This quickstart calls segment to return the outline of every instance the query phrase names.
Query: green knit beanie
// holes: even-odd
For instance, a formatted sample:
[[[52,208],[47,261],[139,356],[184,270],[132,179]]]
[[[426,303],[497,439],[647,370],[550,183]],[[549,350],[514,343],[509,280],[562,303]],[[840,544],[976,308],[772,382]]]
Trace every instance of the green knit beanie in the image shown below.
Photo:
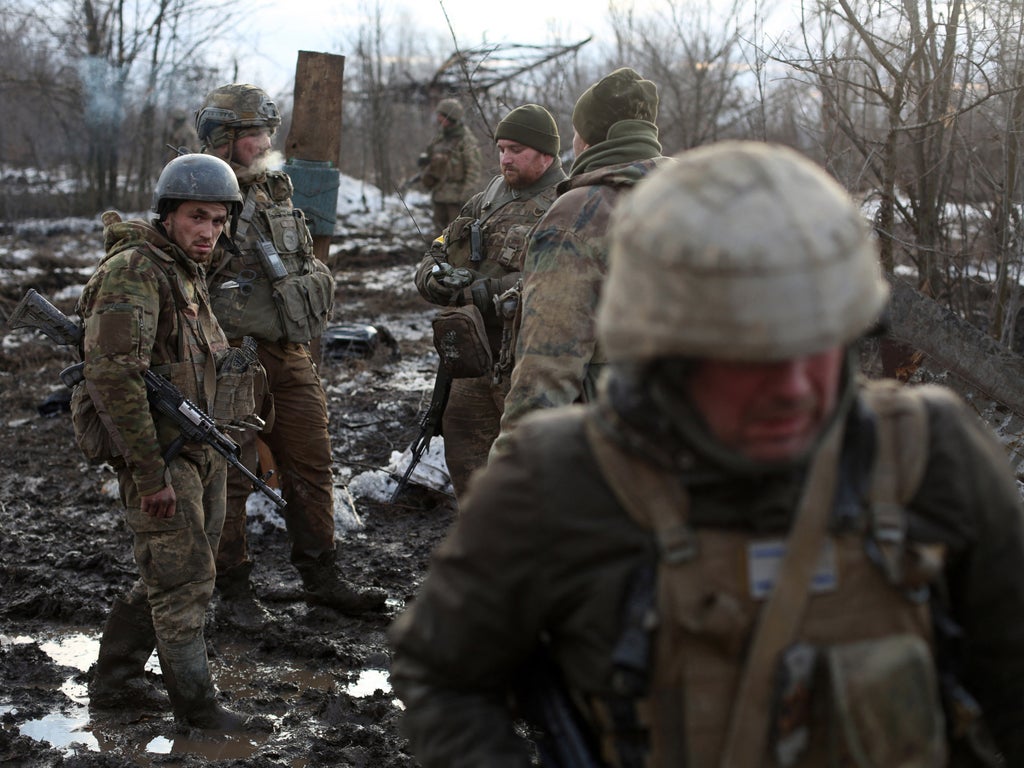
[[[560,139],[556,122],[548,110],[538,104],[528,104],[513,109],[497,126],[494,136],[495,141],[502,139],[514,141],[548,155],[557,156],[560,148]]]
[[[606,140],[608,130],[613,124],[622,120],[637,119],[655,122],[657,116],[658,102],[657,86],[652,82],[644,79],[632,68],[624,67],[612,72],[586,90],[579,98],[575,106],[572,119],[573,126],[582,139],[590,146]]]

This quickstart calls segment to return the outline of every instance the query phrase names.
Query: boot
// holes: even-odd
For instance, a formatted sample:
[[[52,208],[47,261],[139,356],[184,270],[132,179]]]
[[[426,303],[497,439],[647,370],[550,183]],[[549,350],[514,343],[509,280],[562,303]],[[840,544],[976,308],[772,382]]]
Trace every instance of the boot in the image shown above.
[[[145,676],[145,666],[157,644],[149,604],[135,605],[117,597],[107,619],[100,642],[99,653],[88,687],[91,705],[100,709],[132,708],[162,711],[168,709],[169,701],[166,695],[155,687]]]
[[[386,591],[375,587],[360,588],[343,579],[338,571],[334,551],[328,551],[315,558],[296,563],[304,584],[304,596],[307,603],[327,606],[348,615],[356,616],[369,612],[380,611],[385,607]]]
[[[216,604],[215,613],[217,621],[235,629],[247,632],[260,632],[273,622],[272,616],[258,600],[250,580],[252,562],[245,562],[227,570],[216,577],[216,588],[219,599]]]
[[[201,633],[195,639],[179,643],[158,643],[158,653],[163,675],[176,721],[191,727],[226,732],[240,731],[247,728],[245,717],[219,705],[216,699],[217,692],[211,676],[204,637]]]

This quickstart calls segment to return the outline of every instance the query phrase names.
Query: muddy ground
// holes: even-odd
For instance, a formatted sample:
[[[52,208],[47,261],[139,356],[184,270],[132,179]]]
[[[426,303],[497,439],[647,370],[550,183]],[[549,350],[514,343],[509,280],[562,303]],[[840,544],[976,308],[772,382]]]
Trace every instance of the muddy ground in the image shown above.
[[[349,579],[384,588],[389,596],[387,613],[354,620],[326,608],[310,608],[301,600],[299,578],[289,563],[286,531],[268,522],[249,527],[254,584],[276,622],[259,636],[246,636],[217,623],[215,604],[208,614],[207,638],[214,674],[226,703],[241,711],[271,717],[274,731],[229,738],[176,730],[170,716],[113,715],[89,710],[85,687],[102,625],[111,603],[137,576],[110,469],[88,466],[76,448],[69,416],[60,406],[59,370],[76,359],[41,336],[19,332],[4,337],[0,352],[0,762],[4,766],[352,766],[382,768],[414,765],[397,730],[400,708],[387,684],[386,627],[418,587],[431,550],[453,518],[453,501],[444,493],[413,485],[393,505],[382,495],[354,496],[357,527],[339,531],[339,558]],[[388,484],[380,469],[415,437],[417,416],[428,400],[435,359],[429,337],[429,310],[406,278],[422,253],[415,240],[394,239],[383,230],[367,240],[336,239],[330,252],[338,283],[337,322],[376,325],[381,332],[376,352],[368,357],[326,358],[320,368],[329,400],[338,498],[348,498],[349,487]],[[0,228],[0,339],[5,335],[7,315],[27,288],[36,288],[67,313],[99,254],[100,232],[64,232],[62,227],[21,230]],[[160,669],[154,659],[149,664],[155,682]]]

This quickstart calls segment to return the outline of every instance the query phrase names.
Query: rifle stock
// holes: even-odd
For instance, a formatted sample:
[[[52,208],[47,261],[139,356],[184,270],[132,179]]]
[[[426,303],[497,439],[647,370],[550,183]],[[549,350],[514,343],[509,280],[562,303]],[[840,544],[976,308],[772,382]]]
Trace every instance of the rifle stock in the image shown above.
[[[433,437],[441,433],[441,424],[444,411],[446,407],[451,387],[452,377],[445,368],[443,364],[439,364],[432,393],[430,405],[420,421],[420,431],[410,446],[411,460],[399,481],[390,498],[390,502],[394,503],[405,487]]]
[[[249,479],[254,488],[270,499],[280,509],[284,509],[287,504],[280,494],[265,482],[270,477],[260,478],[246,468],[239,458],[241,447],[219,429],[213,419],[185,397],[177,387],[164,377],[147,370],[143,375],[149,401],[152,407],[172,420],[179,429],[179,435],[164,454],[164,460],[169,461],[179,453],[185,442],[195,442],[209,445]],[[41,331],[60,346],[78,346],[82,337],[82,329],[74,322],[34,289],[30,289],[12,312],[8,324],[11,329],[31,328]],[[71,389],[84,380],[84,362],[79,362],[60,371],[61,381]]]

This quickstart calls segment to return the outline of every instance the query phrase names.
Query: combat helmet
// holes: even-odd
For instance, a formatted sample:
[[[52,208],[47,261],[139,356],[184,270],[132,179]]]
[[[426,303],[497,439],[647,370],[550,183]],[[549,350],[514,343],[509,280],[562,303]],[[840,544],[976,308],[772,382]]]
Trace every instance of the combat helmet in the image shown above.
[[[183,201],[208,201],[224,203],[228,208],[229,216],[233,219],[241,212],[242,198],[235,172],[225,161],[212,155],[200,154],[185,154],[172,159],[163,169],[154,188],[152,208],[160,220]]]
[[[846,191],[821,168],[792,149],[755,142],[724,142],[684,152],[657,169],[616,206],[609,225],[610,267],[598,314],[598,334],[609,360],[641,362],[664,357],[711,358],[736,361],[765,362],[804,356],[853,341],[876,326],[889,294],[868,225]]]
[[[277,106],[262,89],[250,84],[232,83],[216,88],[208,94],[201,109],[197,112],[195,124],[197,135],[205,146],[217,147],[234,139],[241,130],[248,128],[268,128],[273,131],[281,124],[281,118]]]
[[[464,117],[464,107],[457,99],[451,98],[444,98],[438,102],[435,112],[453,122],[459,122]]]

